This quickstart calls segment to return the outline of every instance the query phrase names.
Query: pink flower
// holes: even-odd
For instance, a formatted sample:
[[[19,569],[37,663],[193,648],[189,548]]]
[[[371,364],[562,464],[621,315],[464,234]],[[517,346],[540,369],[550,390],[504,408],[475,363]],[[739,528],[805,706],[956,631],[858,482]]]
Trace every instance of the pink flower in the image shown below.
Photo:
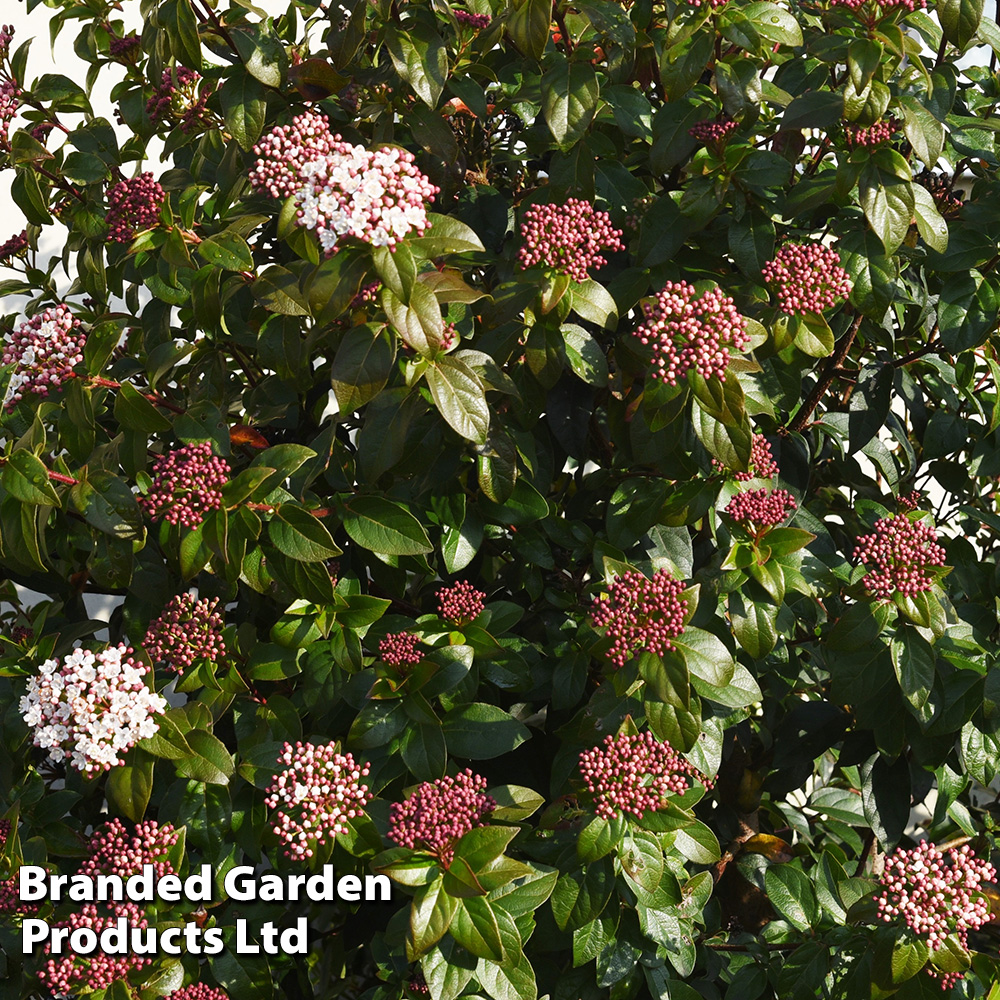
[[[896,8],[902,8],[910,12],[919,9],[925,9],[927,5],[926,0],[831,0],[831,8],[842,7],[855,11],[870,3],[874,9],[884,12]]]
[[[738,122],[731,120],[718,121],[708,120],[696,122],[688,131],[691,136],[704,145],[719,145],[725,142],[738,127]],[[722,0],[723,4],[727,0]]]
[[[11,409],[28,393],[47,395],[73,376],[73,368],[83,361],[83,352],[86,336],[79,322],[64,303],[42,311],[20,325],[6,340],[2,357],[2,365],[14,364],[16,368],[10,378],[4,402]]]
[[[258,158],[249,178],[254,188],[277,198],[295,197],[298,225],[315,231],[327,255],[335,253],[340,239],[348,235],[375,246],[392,246],[412,233],[421,235],[429,228],[426,206],[440,190],[414,165],[415,157],[408,151],[387,147],[371,152],[343,141],[340,135],[331,133],[327,117],[311,111],[293,118],[292,124],[278,127],[253,148]]]
[[[451,624],[459,625],[468,624],[481,614],[485,607],[486,594],[474,588],[468,581],[460,580],[451,586],[440,589],[436,594],[440,617]]]
[[[9,149],[9,131],[10,123],[16,115],[20,106],[20,98],[22,91],[15,80],[2,80],[0,84],[0,148]]]
[[[656,572],[651,579],[636,571],[627,571],[612,582],[608,594],[596,598],[591,610],[591,620],[595,627],[604,628],[615,641],[606,656],[619,667],[643,649],[659,655],[674,648],[671,640],[684,632],[684,620],[688,605],[680,596],[686,586],[663,568]]]
[[[839,266],[840,258],[836,251],[819,243],[802,244],[788,243],[779,249],[774,259],[763,267],[762,272],[765,281],[774,287],[782,311],[791,315],[817,314],[847,298],[852,290],[852,284],[846,272]]]
[[[794,498],[788,491],[782,489],[770,490],[763,488],[737,493],[730,501],[725,511],[738,523],[753,531],[775,526],[785,519],[788,515],[797,509],[797,504]]]
[[[164,712],[167,704],[164,698],[148,689],[143,682],[148,667],[131,659],[131,648],[121,644],[96,653],[78,648],[62,660],[50,659],[40,665],[38,674],[29,677],[27,692],[19,701],[20,714],[33,733],[33,745],[48,751],[49,759],[57,763],[66,760],[79,770],[88,773],[104,770],[123,763],[119,756],[140,740],[153,736],[159,728],[153,717]]]
[[[172,69],[168,68],[163,70],[160,84],[146,104],[146,113],[155,124],[167,118],[178,119],[183,132],[191,132],[205,124],[205,114],[207,101],[212,92],[210,87],[199,96],[198,85],[202,78],[198,71],[181,66]]]
[[[623,231],[613,228],[608,212],[596,210],[589,201],[570,198],[562,204],[551,203],[532,206],[525,211],[520,231],[523,242],[518,254],[521,269],[526,269],[539,264],[554,271],[565,274],[577,282],[587,281],[589,269],[598,269],[606,263],[602,250],[623,250],[624,246],[619,239]]]
[[[453,12],[457,21],[461,24],[468,25],[477,31],[488,27],[492,19],[490,15],[486,14],[476,14],[456,9]]]
[[[277,763],[286,765],[268,789],[265,801],[269,808],[277,810],[273,830],[284,846],[286,856],[296,859],[312,858],[315,847],[322,846],[339,834],[347,832],[346,821],[361,815],[369,799],[368,786],[360,782],[370,772],[367,765],[359,766],[350,753],[343,755],[337,752],[335,743],[317,746],[310,743],[297,742],[293,745],[286,742]]]
[[[228,994],[217,988],[210,987],[203,983],[197,982],[188,985],[178,990],[168,994],[171,1000],[229,1000]]]
[[[153,482],[146,496],[140,497],[138,502],[153,520],[161,520],[191,528],[201,523],[210,511],[220,508],[223,502],[221,487],[229,480],[230,466],[226,460],[212,454],[212,446],[208,442],[184,446],[158,458],[152,469]]]
[[[108,209],[106,221],[110,228],[108,236],[109,241],[124,243],[130,242],[138,231],[158,226],[161,208],[165,199],[165,192],[159,183],[154,180],[151,172],[145,172],[133,178],[119,181],[108,190]]]
[[[779,470],[766,438],[761,434],[754,434],[752,440],[750,467],[746,472],[738,471],[731,474],[734,479],[741,482],[749,481],[755,478],[764,479],[772,479],[778,474]],[[726,467],[718,460],[713,458],[712,463],[715,468],[723,471]]]
[[[29,246],[26,229],[21,232],[12,236],[0,246],[0,262],[5,262],[16,256],[23,254]]]
[[[219,662],[228,654],[222,634],[223,618],[216,610],[219,604],[219,598],[197,600],[192,593],[175,596],[168,604],[161,615],[151,623],[141,644],[153,661],[166,663],[168,668],[180,673],[200,661]]]
[[[131,971],[142,969],[151,963],[151,958],[129,953],[122,955],[109,955],[98,950],[85,955],[68,950],[56,958],[50,958],[38,972],[39,979],[54,996],[73,996],[105,989],[118,979],[126,979]],[[115,926],[119,917],[125,917],[130,928],[145,929],[148,925],[144,912],[132,903],[119,903],[112,906],[106,915],[102,914],[94,904],[85,904],[81,910],[54,924],[54,927],[89,928],[98,936],[106,928]],[[49,955],[51,946],[46,944],[45,953]]]
[[[141,873],[145,864],[152,864],[156,878],[176,873],[168,858],[169,851],[178,842],[179,834],[170,823],[159,824],[151,820],[137,823],[134,834],[130,836],[121,820],[114,818],[105,823],[91,834],[87,846],[89,855],[79,869],[79,873],[91,877],[101,874],[118,875],[125,879],[132,875]]]
[[[895,119],[889,119],[882,119],[867,127],[851,123],[844,123],[844,135],[846,144],[849,149],[865,148],[870,149],[875,148],[890,140],[899,127]]]
[[[746,322],[736,308],[734,301],[717,286],[699,295],[693,285],[682,281],[667,283],[651,302],[643,303],[645,322],[634,332],[640,342],[653,348],[652,377],[673,386],[691,370],[697,371],[703,378],[724,377],[731,351],[743,351],[749,341],[746,331]]]
[[[969,930],[977,930],[991,920],[989,900],[982,894],[982,883],[995,881],[998,873],[989,861],[977,858],[968,845],[948,850],[947,856],[930,842],[922,842],[911,850],[900,848],[886,858],[881,881],[883,892],[877,900],[879,918],[888,923],[901,919],[913,933],[925,938],[931,952],[944,948],[946,939],[953,934],[966,946]],[[962,977],[960,973],[940,973],[928,966],[927,973],[941,979],[942,988],[947,989]]]
[[[420,644],[420,637],[408,632],[404,631],[397,633],[391,633],[379,642],[379,654],[383,661],[392,666],[415,665],[421,661],[422,656],[418,648]]]
[[[486,820],[496,807],[496,801],[485,793],[487,780],[467,769],[459,774],[423,783],[402,803],[394,803],[391,808],[388,836],[397,845],[434,854],[447,866],[453,858],[453,846],[458,839],[473,828],[485,825]]]
[[[580,754],[579,769],[588,790],[593,794],[595,810],[598,816],[609,819],[621,814],[629,814],[640,819],[647,813],[659,810],[669,795],[684,793],[697,779],[710,788],[712,783],[673,749],[668,741],[658,741],[649,731],[636,735],[606,736],[603,748],[599,746]]]
[[[853,557],[871,567],[863,581],[869,593],[883,600],[890,600],[896,592],[909,597],[928,590],[933,586],[933,577],[926,571],[928,567],[944,565],[946,554],[943,548],[936,544],[938,534],[930,525],[918,520],[912,520],[902,512],[893,517],[880,519],[875,524],[873,534],[859,537]]]

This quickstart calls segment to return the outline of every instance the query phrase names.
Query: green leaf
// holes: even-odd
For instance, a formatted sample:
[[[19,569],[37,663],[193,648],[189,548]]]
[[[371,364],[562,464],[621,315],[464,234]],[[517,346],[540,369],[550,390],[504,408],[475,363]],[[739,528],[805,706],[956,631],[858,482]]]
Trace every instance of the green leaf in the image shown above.
[[[405,343],[424,356],[432,356],[438,352],[444,335],[444,323],[440,306],[433,292],[424,283],[417,283],[409,290],[409,304],[403,302],[388,286],[383,291],[381,301],[390,323]]]
[[[209,263],[227,270],[242,272],[252,272],[254,265],[252,253],[245,239],[235,233],[224,232],[202,240],[197,247],[199,255]]]
[[[935,7],[945,38],[961,51],[974,39],[983,16],[984,0],[939,0]]]
[[[133,750],[123,766],[112,768],[105,786],[105,791],[112,813],[120,814],[137,823],[141,821],[145,813],[152,792],[154,759],[139,750]]]
[[[698,628],[688,626],[682,635],[672,640],[677,650],[683,653],[691,674],[716,687],[721,687],[729,683],[735,670],[735,661],[723,642],[713,634]]]
[[[595,68],[586,62],[561,62],[549,69],[542,78],[542,112],[549,129],[561,149],[567,149],[576,143],[587,131],[594,118],[600,89]]]
[[[30,451],[20,449],[13,452],[6,459],[0,480],[4,489],[23,503],[47,506],[60,506],[60,499],[49,477],[48,470],[39,458]]]
[[[407,956],[412,962],[425,953],[439,941],[448,930],[458,906],[458,900],[446,893],[443,888],[443,879],[439,877],[432,884],[419,888],[410,910],[410,923],[406,943]]]
[[[928,703],[936,674],[934,648],[912,627],[900,626],[891,643],[892,661],[900,687],[915,716],[925,722],[929,722],[934,709]]]
[[[272,265],[259,275],[251,286],[252,295],[270,312],[291,316],[305,316],[310,314],[309,305],[299,289],[298,279],[290,271],[277,265]]]
[[[440,725],[421,723],[413,723],[403,731],[401,743],[401,753],[403,761],[410,773],[418,781],[433,781],[444,776],[447,757],[447,747],[443,731]]]
[[[459,904],[449,929],[450,934],[461,945],[477,957],[501,961],[504,955],[496,918],[489,902],[481,896],[474,896],[462,900]]]
[[[261,136],[266,118],[265,90],[262,84],[246,71],[238,70],[229,74],[218,94],[227,131],[233,136],[243,150],[249,151]]]
[[[759,0],[744,6],[741,10],[742,15],[747,18],[761,36],[773,42],[791,46],[803,46],[803,37],[801,28],[793,15],[774,3]]]
[[[541,58],[548,41],[553,9],[549,0],[518,0],[508,18],[506,24],[507,33],[514,44],[523,56],[537,61]]]
[[[888,174],[870,162],[863,168],[859,183],[859,199],[869,224],[880,239],[887,254],[893,254],[904,240],[914,214],[914,196],[912,182]]]
[[[432,109],[436,107],[448,77],[448,58],[446,46],[437,31],[426,22],[411,20],[406,23],[405,29],[390,23],[385,30],[386,45],[396,70],[412,87],[417,96]]]
[[[358,326],[348,331],[338,347],[331,371],[332,388],[341,414],[346,415],[355,412],[381,392],[391,374],[394,358],[393,346],[385,331],[368,326]]]
[[[855,651],[872,645],[876,640],[888,621],[889,613],[889,605],[883,603],[860,603],[851,605],[825,636],[825,641],[829,648],[835,651]]]
[[[511,751],[529,738],[530,734],[527,728],[499,707],[484,703],[474,703],[450,710],[443,719],[444,731],[450,755],[475,760],[488,760]]]
[[[194,752],[194,756],[176,761],[175,766],[179,774],[207,784],[226,785],[235,770],[232,758],[225,746],[218,738],[204,730],[193,729],[186,734],[186,740]]]
[[[799,869],[788,864],[775,864],[768,867],[764,873],[765,887],[769,899],[779,914],[800,931],[808,931],[819,918],[819,909],[813,887],[807,875]]]
[[[89,474],[89,478],[82,480],[72,487],[70,494],[73,504],[89,523],[103,532],[117,538],[128,539],[141,538],[143,531],[142,516],[135,496],[123,480],[103,471],[94,471]]]
[[[291,558],[304,562],[319,562],[339,556],[342,551],[334,542],[329,532],[319,519],[300,506],[288,502],[275,507],[274,516],[268,523],[268,534],[277,549]]]
[[[484,445],[487,440],[490,418],[490,412],[485,396],[485,390],[479,377],[463,362],[446,354],[428,367],[425,375],[435,406],[451,427],[464,438],[478,445]]]
[[[583,328],[574,324],[563,324],[560,328],[565,348],[566,356],[574,373],[586,383],[600,387],[606,386],[608,378],[608,368],[606,356],[597,341]]]
[[[571,307],[579,316],[588,321],[612,331],[618,326],[618,311],[616,303],[608,291],[594,279],[588,278],[585,282],[576,283],[571,286]]]
[[[433,548],[422,525],[409,511],[392,501],[379,496],[357,496],[351,498],[344,506],[342,517],[344,527],[350,537],[358,544],[371,551],[392,556],[419,555],[431,552]]]
[[[714,834],[704,823],[697,822],[677,830],[675,834],[675,847],[685,857],[698,864],[711,864],[719,860],[721,853],[718,841]]]
[[[115,417],[122,427],[150,434],[169,430],[172,426],[170,421],[141,393],[131,383],[122,382],[118,390],[114,406]]]
[[[423,236],[410,239],[408,243],[412,249],[421,253],[429,259],[454,253],[484,252],[485,248],[476,232],[463,222],[451,216],[428,212],[427,217],[429,228]]]

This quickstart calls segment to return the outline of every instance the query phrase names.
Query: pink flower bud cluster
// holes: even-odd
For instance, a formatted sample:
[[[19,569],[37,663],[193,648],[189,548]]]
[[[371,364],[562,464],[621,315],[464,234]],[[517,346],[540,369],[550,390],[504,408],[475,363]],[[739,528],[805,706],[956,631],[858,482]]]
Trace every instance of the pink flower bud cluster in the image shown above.
[[[708,5],[712,7],[713,10],[717,9],[725,5],[729,0],[688,0],[689,4],[694,7],[698,8],[704,5]]]
[[[455,322],[450,322],[445,325],[439,348],[440,352],[448,352],[454,345],[457,338],[457,330]]]
[[[19,710],[25,722],[33,731],[33,744],[48,751],[50,761],[66,761],[87,774],[102,771],[123,763],[119,755],[141,740],[153,736],[159,728],[153,717],[166,711],[166,700],[145,686],[143,679],[148,672],[146,666],[131,659],[131,648],[120,644],[98,653],[78,648],[65,657],[61,665],[57,659],[48,659],[40,665],[38,674],[30,677],[26,694],[20,698]]]
[[[762,268],[763,280],[774,287],[782,311],[791,315],[818,314],[850,296],[852,284],[845,270],[839,266],[840,258],[836,251],[819,243],[800,244],[788,243],[779,249],[774,259]]]
[[[866,149],[876,148],[889,141],[899,127],[895,119],[889,119],[881,119],[867,127],[851,123],[844,123],[844,136],[847,147],[852,150],[861,148]]]
[[[10,42],[12,41],[15,31],[12,25],[5,24],[0,26],[0,57],[6,56],[9,50]]]
[[[123,955],[110,955],[98,950],[86,955],[67,950],[60,955],[45,962],[38,972],[39,978],[54,997],[69,997],[106,989],[116,980],[126,979],[131,971],[145,968],[153,959],[129,952]],[[85,904],[81,910],[54,924],[53,927],[78,928],[90,928],[98,937],[103,929],[115,926],[120,917],[126,917],[130,928],[145,929],[148,925],[144,912],[131,902],[112,905],[108,914],[102,914],[94,904]],[[50,954],[51,946],[46,944],[45,953]]]
[[[139,505],[155,520],[161,520],[191,528],[200,524],[211,511],[220,508],[223,502],[221,488],[229,480],[230,464],[223,458],[213,455],[211,443],[185,445],[157,458],[152,470],[153,482],[147,495],[139,498]]]
[[[4,262],[8,261],[13,257],[23,254],[28,248],[29,244],[27,236],[27,231],[25,229],[20,233],[12,236],[0,246],[0,262]]]
[[[105,220],[109,227],[108,240],[121,243],[129,243],[137,232],[154,227],[159,223],[160,212],[166,196],[160,184],[154,180],[151,172],[144,172],[135,177],[117,182],[108,191],[108,209]]]
[[[953,932],[965,945],[968,932],[984,925],[990,918],[990,901],[982,894],[982,883],[996,881],[997,871],[988,860],[977,858],[968,845],[949,849],[946,854],[929,842],[922,842],[912,849],[897,848],[886,860],[881,882],[883,893],[877,900],[879,918],[888,923],[900,918],[915,933],[926,938],[931,952],[944,947],[945,939]]]
[[[781,489],[769,490],[762,488],[738,493],[730,501],[725,510],[736,522],[750,528],[761,529],[775,526],[785,519],[788,515],[797,509],[797,504],[794,498],[788,491]]]
[[[151,623],[142,642],[142,646],[154,662],[161,662],[179,674],[202,660],[217,664],[227,656],[227,650],[222,633],[224,624],[222,615],[216,610],[219,604],[219,598],[197,600],[193,594],[187,593],[172,598],[160,616]]]
[[[378,299],[378,293],[382,286],[380,281],[377,280],[370,283],[364,284],[351,301],[350,306],[351,310],[361,309],[368,305],[377,303]]]
[[[927,567],[944,565],[946,554],[943,548],[936,544],[938,534],[930,525],[918,520],[912,520],[902,512],[891,518],[878,519],[874,527],[874,533],[859,538],[854,553],[854,559],[859,560],[871,568],[864,578],[865,588],[875,597],[888,601],[896,593],[909,597],[931,589],[934,579],[927,571]]]
[[[647,813],[660,809],[669,795],[684,793],[697,779],[710,788],[712,783],[673,749],[669,742],[657,740],[649,731],[635,735],[606,736],[603,747],[599,746],[580,754],[579,769],[588,790],[594,797],[595,812],[601,817],[612,820],[616,815],[629,814],[640,819]]]
[[[72,377],[74,366],[83,362],[83,350],[86,339],[79,320],[74,317],[67,305],[61,304],[42,311],[20,325],[6,340],[2,357],[2,365],[17,365],[8,382],[4,403],[10,409],[20,401],[26,393],[46,395]]]
[[[422,971],[419,967],[408,982],[406,988],[409,993],[415,996],[420,997],[430,996],[430,991]]]
[[[31,642],[34,638],[34,631],[30,626],[16,625],[11,630],[10,640],[19,643]]]
[[[334,743],[318,745],[298,741],[294,745],[286,742],[277,762],[286,766],[268,789],[265,801],[269,808],[277,810],[273,830],[285,847],[285,855],[295,859],[312,858],[315,847],[322,846],[338,834],[348,832],[345,821],[361,815],[369,799],[368,786],[360,781],[369,774],[369,766],[357,764],[351,754],[339,754]]]
[[[518,254],[521,269],[526,269],[539,264],[563,274],[578,282],[586,281],[591,268],[598,269],[606,263],[602,250],[616,251],[625,249],[619,238],[623,235],[622,231],[614,228],[607,212],[596,210],[589,201],[569,197],[563,204],[551,203],[531,206],[524,214],[520,230],[523,243]]]
[[[183,132],[190,132],[203,125],[206,105],[212,90],[207,89],[199,96],[198,85],[202,78],[197,71],[181,66],[170,69],[164,69],[160,84],[146,103],[146,113],[154,123],[170,118],[178,119]]]
[[[492,19],[490,15],[486,14],[477,14],[471,13],[461,10],[454,10],[455,19],[461,24],[468,25],[476,30],[484,29],[490,25]]]
[[[9,149],[9,131],[10,123],[16,115],[20,105],[20,98],[22,91],[15,80],[2,80],[0,84],[0,147]]]
[[[404,631],[388,634],[379,643],[379,654],[382,660],[391,666],[415,665],[421,661],[423,655],[419,652],[420,638],[414,634]]]
[[[771,479],[778,475],[779,469],[773,458],[770,446],[763,434],[753,434],[750,461],[748,471],[737,471],[733,473],[733,478],[738,481],[745,482],[756,478],[763,479]],[[717,459],[713,459],[712,463],[715,468],[723,471],[726,467]]]
[[[695,287],[685,281],[667,282],[651,303],[643,303],[645,321],[634,333],[643,345],[653,345],[652,377],[673,386],[692,369],[707,380],[715,376],[724,377],[731,353],[743,351],[749,342],[745,319],[738,311],[733,300],[717,286],[699,295]]]
[[[722,145],[738,127],[738,122],[731,120],[719,121],[705,120],[694,124],[688,131],[691,136],[704,145]]]
[[[30,133],[33,138],[44,144],[54,127],[53,124],[45,122],[37,125],[32,128]]]
[[[927,0],[876,0],[831,0],[831,7],[844,7],[855,11],[869,4],[883,13],[895,8],[902,8],[909,12],[927,8]]]
[[[20,894],[19,876],[16,872],[10,879],[0,880],[0,917],[5,914],[26,916],[35,914],[41,908],[41,903],[35,902],[22,901]]]
[[[8,819],[0,820],[0,851],[2,851],[6,846],[12,827],[11,823]]]
[[[439,191],[415,165],[413,153],[388,147],[372,152],[343,141],[340,135],[331,133],[328,118],[312,111],[296,117],[289,126],[279,126],[253,148],[258,158],[250,176],[252,186],[275,197],[296,197],[298,224],[315,232],[328,255],[335,253],[339,239],[349,235],[372,245],[391,247],[412,233],[422,235],[429,226],[426,205]]]
[[[109,32],[109,55],[113,58],[123,58],[128,56],[141,45],[141,39],[134,31],[122,37],[119,37]]]
[[[483,825],[496,807],[496,801],[484,792],[488,784],[485,778],[467,769],[459,774],[423,783],[401,803],[394,803],[391,808],[388,836],[391,841],[400,846],[433,854],[447,866],[454,858],[454,843],[467,832]]]
[[[907,511],[914,510],[918,508],[923,498],[923,491],[919,490],[914,490],[909,493],[898,496],[897,501],[900,507]]]
[[[660,655],[674,648],[671,640],[684,632],[684,621],[688,603],[680,597],[686,586],[662,568],[656,572],[651,579],[632,569],[617,577],[610,586],[608,594],[596,597],[591,610],[591,621],[595,627],[607,629],[606,634],[615,640],[607,656],[618,668],[642,649]]]
[[[123,823],[117,818],[113,818],[94,831],[90,836],[87,847],[89,855],[79,869],[79,873],[91,877],[101,874],[108,875],[118,875],[124,879],[142,872],[144,864],[152,864],[156,878],[176,873],[168,858],[169,851],[178,842],[179,834],[170,823],[159,824],[155,821],[144,821],[137,824],[133,835],[129,835]]]
[[[229,996],[223,990],[211,987],[201,982],[191,984],[169,994],[172,1000],[229,1000]]]
[[[440,617],[449,623],[457,625],[467,624],[479,616],[485,608],[486,594],[474,588],[468,581],[459,580],[450,587],[441,588],[436,594]]]

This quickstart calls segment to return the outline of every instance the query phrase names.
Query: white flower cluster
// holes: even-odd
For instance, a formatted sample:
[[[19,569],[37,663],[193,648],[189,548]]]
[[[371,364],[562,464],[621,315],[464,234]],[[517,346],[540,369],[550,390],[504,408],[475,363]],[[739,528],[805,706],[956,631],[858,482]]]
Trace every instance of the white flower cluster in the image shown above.
[[[300,225],[316,231],[321,244],[328,254],[335,251],[338,240],[345,235],[353,236],[375,246],[391,246],[415,230],[420,235],[428,226],[426,204],[438,191],[414,165],[412,154],[390,147],[369,153],[363,146],[337,142],[333,153],[306,162],[302,172],[303,185],[296,195]]]
[[[124,762],[117,756],[140,740],[154,735],[159,727],[152,716],[164,713],[167,703],[164,698],[148,689],[142,681],[148,669],[130,657],[131,649],[123,644],[97,653],[79,648],[65,657],[61,666],[55,658],[41,664],[38,675],[30,678],[27,693],[20,699],[19,710],[26,724],[33,729],[33,745],[49,751],[49,758],[55,762],[67,760],[81,772],[104,771]]]

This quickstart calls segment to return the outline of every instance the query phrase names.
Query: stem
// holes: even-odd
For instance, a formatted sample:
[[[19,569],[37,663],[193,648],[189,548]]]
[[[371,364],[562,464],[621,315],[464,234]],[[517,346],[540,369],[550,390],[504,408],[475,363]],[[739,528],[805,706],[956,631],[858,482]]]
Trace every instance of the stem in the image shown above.
[[[573,44],[566,27],[564,16],[558,5],[558,0],[554,0],[553,5],[553,17],[558,27],[566,48],[567,55],[571,55],[574,48]]]
[[[168,401],[158,394],[154,393],[141,392],[140,394],[150,402],[177,414],[182,414],[186,412],[183,408],[176,405]],[[91,376],[89,380],[89,384],[96,387],[117,389],[121,387],[122,383],[117,381],[104,378],[100,376]]]
[[[714,943],[710,941],[701,941],[700,943],[714,950],[728,952],[746,952],[754,950],[758,948],[763,948],[769,951],[787,951],[796,949],[800,947],[801,942],[773,943],[757,943],[750,945],[733,944],[723,943]]]
[[[875,835],[873,831],[869,830],[866,836],[861,856],[859,859],[854,875],[855,878],[861,877],[871,858],[874,852],[876,841]]]
[[[202,0],[204,11],[200,10],[196,4],[196,0],[192,0],[191,4],[192,8],[204,23],[206,20],[211,22],[219,35],[224,38],[227,44],[233,52],[239,55],[238,50],[228,30],[220,21],[215,13],[211,8],[206,0]]]
[[[49,479],[58,482],[68,485],[76,485],[80,481],[74,478],[51,470],[47,470]],[[9,461],[9,457],[0,456],[0,465],[5,465]]]
[[[52,173],[45,168],[33,162],[32,166],[34,170],[51,180],[61,188],[81,202],[86,203],[86,198],[63,178]]]
[[[785,433],[798,433],[804,428],[835,377],[837,369],[841,367],[852,346],[864,317],[859,313],[855,318],[850,328],[835,349],[834,353],[829,359],[817,384],[804,402],[793,420],[784,429]]]

